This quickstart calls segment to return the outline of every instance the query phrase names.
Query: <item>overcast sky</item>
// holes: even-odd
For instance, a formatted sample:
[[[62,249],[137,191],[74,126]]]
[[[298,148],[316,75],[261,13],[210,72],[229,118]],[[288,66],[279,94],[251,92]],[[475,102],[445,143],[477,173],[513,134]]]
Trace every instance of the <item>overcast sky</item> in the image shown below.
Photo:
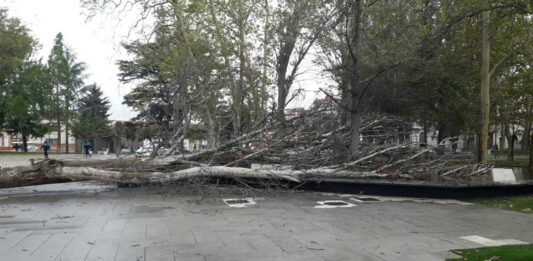
[[[87,84],[96,83],[100,86],[112,104],[110,120],[128,120],[136,114],[123,104],[123,96],[131,90],[131,86],[121,85],[117,78],[118,70],[115,61],[126,58],[126,54],[120,47],[120,42],[134,38],[129,30],[135,17],[125,17],[119,23],[117,19],[107,15],[102,15],[87,22],[79,0],[0,0],[0,7],[7,7],[11,16],[20,18],[38,40],[41,46],[36,57],[42,57],[45,62],[53,45],[56,34],[60,32],[64,34],[64,41],[77,55],[78,60],[87,63],[89,77],[86,81]],[[318,69],[310,63],[311,57],[301,67],[303,74],[296,80],[294,88],[304,88],[303,95],[291,103],[289,107],[309,106],[316,96],[318,88],[328,83],[320,78]]]
[[[126,120],[136,115],[128,107],[122,104],[123,96],[130,91],[130,87],[120,84],[117,77],[118,69],[115,64],[117,59],[124,58],[125,54],[119,47],[120,41],[125,39],[128,34],[125,23],[118,23],[111,18],[98,17],[87,23],[82,11],[78,0],[0,0],[0,7],[8,8],[10,16],[20,18],[31,31],[34,37],[38,39],[41,47],[37,53],[37,57],[42,57],[45,63],[53,45],[54,39],[57,33],[63,33],[65,44],[73,50],[79,60],[87,63],[89,77],[85,83],[97,83],[102,89],[112,104],[110,119],[115,120]]]

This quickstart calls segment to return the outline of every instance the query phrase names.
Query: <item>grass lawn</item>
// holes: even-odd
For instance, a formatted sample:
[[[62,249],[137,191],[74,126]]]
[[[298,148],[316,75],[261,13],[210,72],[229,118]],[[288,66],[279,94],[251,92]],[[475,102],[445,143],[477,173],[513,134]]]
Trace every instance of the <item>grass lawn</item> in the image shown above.
[[[516,151],[514,156],[514,160],[512,161],[508,160],[506,151],[505,153],[503,153],[499,152],[491,155],[489,155],[488,160],[492,163],[499,167],[528,167],[529,160],[529,156],[527,153]]]
[[[528,167],[529,161],[528,159],[522,158],[517,158],[519,159],[514,159],[514,161],[510,161],[506,159],[504,159],[492,161],[496,166],[501,167]]]
[[[482,205],[504,209],[512,210],[521,212],[526,213],[533,213],[533,195],[527,195],[525,196],[513,196],[507,197],[489,198],[468,200],[469,202]]]
[[[454,260],[482,261],[487,260],[510,261],[529,261],[533,260],[533,244],[527,245],[512,245],[493,247],[487,247],[474,249],[452,250],[452,252],[458,255],[462,256],[462,258],[454,259],[448,259],[449,261]]]

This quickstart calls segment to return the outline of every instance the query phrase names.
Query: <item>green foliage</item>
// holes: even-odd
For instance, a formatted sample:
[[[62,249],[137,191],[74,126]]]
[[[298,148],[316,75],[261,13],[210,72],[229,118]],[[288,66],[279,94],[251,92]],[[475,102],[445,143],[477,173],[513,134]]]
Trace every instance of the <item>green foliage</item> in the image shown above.
[[[76,62],[76,57],[66,47],[63,41],[63,35],[59,32],[55,38],[55,42],[48,59],[48,66],[52,77],[52,81],[54,85],[53,114],[53,118],[59,121],[62,120],[68,121],[72,112],[72,105],[76,99],[75,95],[80,87],[83,86],[85,64]]]
[[[268,114],[267,99],[273,100],[276,93],[267,89],[269,83],[276,83],[279,98],[277,103],[290,103],[290,87],[299,75],[299,67],[308,53],[319,53],[314,61],[324,68],[323,74],[335,82],[327,92],[333,96],[342,96],[340,103],[347,109],[349,104],[350,78],[356,70],[361,87],[355,94],[360,96],[365,111],[385,112],[403,116],[429,128],[438,130],[439,138],[475,132],[479,126],[479,110],[481,55],[481,12],[491,11],[490,37],[491,51],[491,103],[493,124],[523,124],[526,119],[533,119],[531,105],[533,100],[532,75],[533,26],[531,16],[531,1],[451,1],[429,0],[357,1],[312,1],[290,0],[273,2],[254,0],[229,1],[225,0],[185,1],[142,0],[134,2],[145,12],[151,12],[155,17],[154,31],[149,41],[135,41],[123,45],[133,58],[119,63],[122,81],[135,82],[137,86],[125,99],[125,104],[140,112],[139,118],[161,127],[161,135],[167,138],[183,136],[173,134],[191,122],[198,122],[202,128],[223,137],[230,131],[233,135],[250,128]],[[361,41],[358,45],[357,70],[351,69],[352,48],[348,39],[352,39],[355,19],[354,5],[361,2]],[[114,2],[106,0],[82,0],[92,8],[104,8]]]
[[[448,261],[460,260],[477,261],[493,260],[504,261],[528,261],[533,259],[533,245],[530,244],[526,245],[511,245],[492,247],[487,247],[472,249],[452,250],[452,252],[458,255],[462,256],[462,258],[456,259],[448,259]]]
[[[103,96],[103,93],[97,85],[93,84],[85,87],[81,91],[82,96],[77,103],[76,119],[72,130],[75,137],[82,139],[92,139],[96,137],[104,138],[110,136],[109,122],[108,119],[109,115],[108,112],[110,105],[108,99]]]
[[[504,209],[512,210],[527,213],[533,213],[533,194],[528,196],[518,196],[506,197],[494,198],[478,199],[470,200],[470,202],[482,205]]]
[[[17,135],[21,134],[23,138],[31,136],[36,137],[41,137],[47,132],[47,124],[43,123],[43,119],[47,116],[50,108],[51,80],[47,68],[39,62],[30,62],[24,65],[13,85],[13,88],[8,92],[6,106],[7,112],[6,121],[3,128],[9,133]]]
[[[30,35],[28,28],[23,25],[19,19],[8,17],[6,9],[0,9],[0,130],[6,117],[8,97],[7,96],[9,91],[12,87],[17,75],[24,65],[28,60],[33,52],[37,43]]]

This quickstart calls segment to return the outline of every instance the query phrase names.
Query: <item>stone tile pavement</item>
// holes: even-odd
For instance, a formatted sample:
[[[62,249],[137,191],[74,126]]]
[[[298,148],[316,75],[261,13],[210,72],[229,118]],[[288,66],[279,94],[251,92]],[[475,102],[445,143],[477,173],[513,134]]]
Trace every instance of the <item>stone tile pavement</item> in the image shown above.
[[[347,196],[306,192],[267,192],[218,189],[208,195],[182,193],[176,186],[109,189],[103,185],[101,190],[95,189],[99,183],[62,183],[62,189],[57,189],[57,184],[49,187],[30,187],[12,192],[0,189],[0,260],[201,260],[306,260],[443,260],[451,249],[477,247],[482,245],[460,238],[465,236],[476,235],[493,239],[512,239],[533,243],[533,216],[478,206],[447,203],[389,201],[381,202],[355,202]],[[342,200],[357,205],[349,208],[315,208],[317,201]],[[229,207],[222,198],[254,198],[257,204],[241,208]]]

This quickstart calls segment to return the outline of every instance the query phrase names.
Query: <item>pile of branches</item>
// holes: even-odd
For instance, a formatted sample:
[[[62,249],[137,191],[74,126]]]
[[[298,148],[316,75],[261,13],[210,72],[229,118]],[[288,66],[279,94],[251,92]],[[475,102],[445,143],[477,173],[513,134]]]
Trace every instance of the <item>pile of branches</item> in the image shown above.
[[[283,127],[274,124],[268,125],[212,148],[190,155],[176,155],[153,158],[132,158],[92,161],[64,161],[50,160],[34,162],[28,167],[9,169],[0,169],[0,184],[5,187],[60,180],[99,180],[130,184],[169,183],[202,177],[215,178],[253,179],[282,181],[300,183],[310,179],[341,178],[350,179],[359,178],[407,180],[453,179],[459,177],[484,175],[490,172],[491,165],[474,163],[470,158],[456,159],[443,146],[452,139],[443,140],[438,146],[413,143],[410,137],[413,133],[412,125],[395,116],[382,114],[368,114],[364,116],[360,129],[362,137],[360,155],[355,159],[351,157],[349,145],[350,137],[349,127],[341,125],[329,111],[312,111],[289,120]]]

